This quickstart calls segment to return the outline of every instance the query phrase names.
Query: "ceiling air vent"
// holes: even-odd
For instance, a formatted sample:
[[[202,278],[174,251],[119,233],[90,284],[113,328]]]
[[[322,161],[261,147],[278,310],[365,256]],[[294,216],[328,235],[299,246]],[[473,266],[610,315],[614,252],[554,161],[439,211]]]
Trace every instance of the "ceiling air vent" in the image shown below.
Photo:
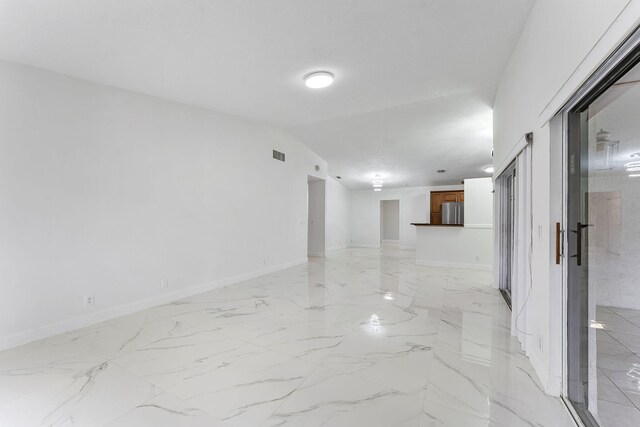
[[[285,154],[281,152],[274,150],[273,151],[273,158],[280,161],[285,162]]]

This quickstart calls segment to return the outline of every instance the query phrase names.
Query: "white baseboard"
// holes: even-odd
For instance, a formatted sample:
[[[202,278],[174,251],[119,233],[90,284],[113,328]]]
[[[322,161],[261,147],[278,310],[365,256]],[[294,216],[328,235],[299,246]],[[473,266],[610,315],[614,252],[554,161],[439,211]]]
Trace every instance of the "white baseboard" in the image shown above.
[[[326,254],[326,252],[308,252],[308,256],[311,257],[320,257],[324,258]]]
[[[491,229],[493,228],[493,224],[466,224],[465,222],[464,227],[465,228],[486,229]]]
[[[399,248],[402,249],[411,250],[415,250],[416,248],[416,246],[410,246],[404,245],[400,245]]]
[[[548,393],[548,372],[544,368],[535,351],[529,351],[527,356],[544,390]]]
[[[107,320],[123,316],[156,306],[168,303],[219,288],[306,263],[309,260],[305,257],[289,262],[222,279],[207,283],[190,287],[159,295],[127,304],[105,309],[97,312],[65,320],[49,325],[0,337],[0,351],[74,330]]]
[[[532,344],[533,340],[531,336],[528,336],[527,343],[523,346],[525,349],[525,354],[533,368],[537,377],[540,382],[545,393],[552,396],[558,397],[561,395],[562,387],[562,382],[561,378],[550,374],[539,358],[539,355]]]
[[[398,243],[399,245],[400,241],[397,239],[383,239],[382,242],[385,243]]]
[[[492,271],[492,265],[488,264],[459,263],[451,262],[430,261],[426,260],[418,260],[417,258],[416,263],[418,265],[424,266],[443,267],[461,268],[468,269],[474,269],[486,271]]]

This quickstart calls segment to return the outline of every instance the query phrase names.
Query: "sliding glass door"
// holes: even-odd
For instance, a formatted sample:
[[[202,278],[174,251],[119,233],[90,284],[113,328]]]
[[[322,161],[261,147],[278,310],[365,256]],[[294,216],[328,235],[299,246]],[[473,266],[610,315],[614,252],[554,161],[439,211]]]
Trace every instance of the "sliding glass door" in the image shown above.
[[[565,114],[568,143],[567,164],[567,303],[567,397],[586,425],[613,427],[640,425],[640,81],[639,48],[634,48],[608,72]]]
[[[509,307],[511,307],[511,301],[513,270],[514,252],[514,248],[515,202],[515,178],[516,170],[514,161],[502,172],[495,182],[497,201],[498,217],[499,236],[498,247],[499,259],[499,288]]]

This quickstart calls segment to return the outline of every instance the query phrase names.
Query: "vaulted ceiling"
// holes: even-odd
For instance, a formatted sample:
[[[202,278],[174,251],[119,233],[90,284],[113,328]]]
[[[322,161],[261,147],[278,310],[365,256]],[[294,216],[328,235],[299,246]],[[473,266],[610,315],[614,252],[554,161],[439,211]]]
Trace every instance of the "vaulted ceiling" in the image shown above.
[[[382,173],[387,187],[456,183],[463,178],[487,175],[481,169],[491,163],[492,119],[491,109],[498,80],[520,33],[533,0],[262,0],[0,0],[0,58],[104,84],[160,97],[287,128],[328,162],[331,175],[341,175],[349,188],[370,188],[372,175]],[[328,70],[335,74],[335,83],[324,90],[311,90],[304,86],[302,76],[313,70]],[[445,174],[435,174],[436,169],[447,169]]]

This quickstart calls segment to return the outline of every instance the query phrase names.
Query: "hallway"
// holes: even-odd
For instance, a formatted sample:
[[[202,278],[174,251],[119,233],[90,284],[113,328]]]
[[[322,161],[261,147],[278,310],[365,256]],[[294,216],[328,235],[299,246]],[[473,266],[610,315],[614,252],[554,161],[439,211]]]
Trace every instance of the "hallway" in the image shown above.
[[[179,301],[0,353],[0,425],[16,427],[40,425],[63,426],[306,426],[319,425],[342,426],[565,426],[574,425],[560,400],[544,395],[530,364],[509,332],[510,313],[498,292],[489,287],[489,272],[415,266],[412,252],[390,247],[385,249],[349,249],[323,259]]]

